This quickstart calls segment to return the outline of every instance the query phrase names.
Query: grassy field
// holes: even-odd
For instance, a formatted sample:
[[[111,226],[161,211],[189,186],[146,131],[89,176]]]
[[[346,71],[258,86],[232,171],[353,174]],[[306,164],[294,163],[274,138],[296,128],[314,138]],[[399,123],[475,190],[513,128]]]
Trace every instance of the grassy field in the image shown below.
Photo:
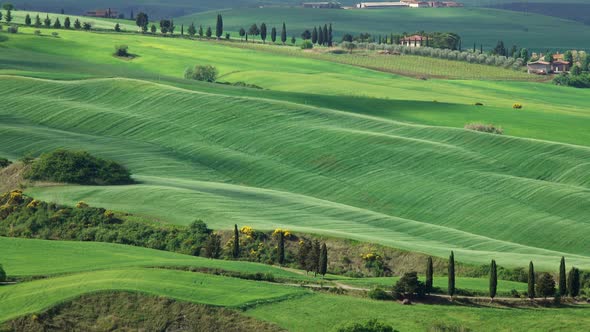
[[[391,33],[410,33],[418,31],[438,31],[458,33],[463,38],[463,48],[472,48],[474,43],[481,44],[487,49],[493,48],[500,39],[508,45],[514,44],[536,50],[545,51],[546,49],[563,50],[570,48],[590,49],[590,45],[587,31],[582,23],[534,14],[525,15],[517,12],[478,8],[446,8],[417,10],[412,8],[369,10],[323,10],[296,8],[252,8],[222,11],[225,29],[236,33],[242,27],[247,30],[252,24],[265,22],[270,28],[276,26],[278,30],[286,22],[289,36],[294,35],[299,39],[302,32],[315,26],[333,23],[334,34],[339,41],[343,34],[348,33],[357,35],[361,32],[367,32],[376,35],[387,35]],[[216,12],[204,12],[178,18],[175,22],[187,24],[194,23],[215,27]]]
[[[3,254],[1,263],[12,277],[20,277],[41,276],[108,269],[116,269],[140,267],[189,267],[219,269],[227,271],[247,273],[270,273],[277,278],[285,278],[297,280],[313,280],[300,274],[264,264],[233,261],[213,260],[168,252],[130,246],[102,243],[85,242],[51,241],[0,237],[0,244]]]
[[[228,229],[235,223],[268,229],[281,227],[353,238],[444,256],[453,247],[462,261],[484,263],[495,257],[501,265],[524,265],[532,258],[545,268],[552,267],[564,253],[578,266],[588,266],[585,240],[589,231],[584,221],[588,205],[588,180],[584,175],[590,152],[588,148],[467,132],[463,130],[408,125],[384,119],[275,101],[193,92],[172,87],[123,79],[58,82],[20,78],[4,78],[1,82],[6,108],[0,128],[4,142],[0,154],[15,157],[29,151],[36,153],[62,146],[80,148],[121,161],[132,169],[141,185],[99,188],[78,186],[29,189],[30,194],[46,200],[73,203],[83,199],[92,205],[154,216],[166,221],[185,224],[199,216],[214,228]],[[140,102],[143,108],[132,107]]]
[[[13,285],[0,287],[0,321],[5,321],[26,314],[37,312],[50,307],[55,304],[72,299],[81,295],[95,292],[116,290],[137,292],[168,297],[174,299],[218,306],[234,307],[246,305],[253,302],[275,300],[287,297],[307,293],[304,289],[238,279],[191,272],[153,269],[121,269],[118,270],[93,271],[34,281]]]
[[[246,311],[246,314],[256,318],[273,322],[290,331],[310,331],[319,330],[330,331],[345,324],[375,319],[392,324],[398,331],[461,330],[484,331],[576,331],[582,329],[590,322],[590,318],[587,314],[588,306],[583,306],[561,309],[535,308],[491,308],[456,305],[420,305],[402,306],[397,303],[376,301],[342,296],[321,295],[317,294],[274,304],[259,306],[252,310]],[[318,312],[326,313],[319,316]]]

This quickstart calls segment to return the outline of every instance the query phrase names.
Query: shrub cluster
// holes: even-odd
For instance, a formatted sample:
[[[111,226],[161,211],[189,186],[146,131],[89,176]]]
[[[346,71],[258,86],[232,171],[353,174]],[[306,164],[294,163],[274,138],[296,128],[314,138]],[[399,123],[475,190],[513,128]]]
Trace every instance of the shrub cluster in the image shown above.
[[[496,126],[490,124],[476,123],[472,123],[465,125],[464,129],[470,130],[488,133],[501,135],[504,134],[504,130],[500,127],[494,127]]]
[[[208,65],[202,66],[203,65],[198,65],[193,68],[187,68],[184,75],[186,79],[190,79],[200,81],[210,82],[214,82],[217,80],[218,72],[216,68],[212,66]]]
[[[50,203],[38,201],[24,195],[19,190],[0,195],[0,236],[32,238],[55,240],[95,241],[100,242],[116,243],[170,251],[193,255],[200,255],[206,241],[212,232],[203,221],[198,220],[186,227],[151,225],[147,223],[118,219],[114,213],[101,208],[93,208],[83,204],[81,208],[71,208]]]
[[[9,160],[5,158],[1,158],[0,156],[0,169],[3,168],[7,167],[13,163]]]
[[[553,83],[557,85],[568,86],[578,88],[590,88],[590,73],[585,73],[578,75],[572,75],[565,73],[553,78]]]
[[[130,173],[125,167],[111,160],[106,160],[95,157],[84,151],[77,151],[57,150],[53,152],[44,154],[37,160],[34,161],[29,172],[25,176],[33,180],[38,180],[67,183],[71,183],[89,185],[117,185],[133,183]]]
[[[363,323],[351,323],[338,328],[336,331],[339,332],[395,332],[398,330],[394,330],[392,326],[388,325],[377,320],[373,319]]]
[[[309,40],[304,40],[301,45],[301,49],[313,49],[313,43]]]

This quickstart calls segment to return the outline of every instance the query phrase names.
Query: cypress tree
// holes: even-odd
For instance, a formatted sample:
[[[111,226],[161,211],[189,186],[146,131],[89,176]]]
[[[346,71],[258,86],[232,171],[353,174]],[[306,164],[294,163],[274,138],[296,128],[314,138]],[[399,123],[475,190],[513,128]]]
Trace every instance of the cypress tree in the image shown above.
[[[493,300],[496,296],[497,290],[497,268],[495,260],[491,260],[490,270],[489,291],[490,298]]]
[[[240,254],[239,234],[239,232],[237,224],[235,224],[234,229],[234,239],[232,249],[232,254],[234,259],[235,259],[239,258]]]
[[[196,34],[196,29],[194,23],[191,23],[191,24],[188,29],[188,33],[191,38],[195,36]]]
[[[312,43],[315,44],[317,43],[318,39],[318,32],[317,27],[314,27],[313,31],[312,32]]]
[[[79,19],[76,19],[74,23],[74,28],[78,30],[82,28],[80,27],[82,27],[80,22]]]
[[[206,35],[207,39],[211,38],[212,34],[212,31],[211,27],[208,27],[206,31]]]
[[[327,272],[328,258],[328,251],[325,243],[323,243],[321,247],[319,263],[319,274],[322,275],[322,279],[323,278]]]
[[[221,15],[219,14],[217,15],[216,32],[216,36],[219,41],[220,38],[223,34],[223,20]]]
[[[184,26],[185,25],[181,24],[181,36],[184,36]]]
[[[156,34],[157,30],[157,26],[156,28],[155,24],[152,24],[150,28],[150,30],[152,34]]]
[[[116,23],[114,29],[116,32],[120,32],[121,30],[119,23]]]
[[[273,27],[271,31],[271,40],[274,44],[276,42],[277,38],[277,31],[275,27]]]
[[[36,28],[40,28],[41,26],[41,21],[39,15],[37,15],[35,19],[35,26]]]
[[[278,254],[278,262],[281,267],[284,264],[285,258],[284,236],[284,233],[281,231],[279,234]]]
[[[528,282],[528,296],[531,300],[535,298],[535,275],[533,262],[531,261],[529,265]]]
[[[7,10],[6,16],[5,19],[6,22],[9,23],[11,22],[13,17],[12,18],[11,10]]]
[[[200,38],[204,37],[203,36],[203,29],[201,24],[198,31],[199,37]]]
[[[567,294],[567,287],[566,272],[566,268],[565,259],[566,258],[562,257],[560,262],[559,275],[559,285],[558,287],[559,291],[559,295],[564,296]]]
[[[329,37],[328,27],[326,23],[324,26],[323,33],[324,34],[323,37],[324,45],[328,45]]]
[[[433,287],[433,262],[432,257],[428,257],[427,261],[426,274],[426,278],[425,282],[426,292],[429,293],[432,291]]]
[[[69,17],[66,17],[64,21],[64,28],[66,29],[70,29],[71,27],[71,22]]]
[[[311,243],[306,238],[299,243],[298,262],[300,269],[302,269],[306,271],[306,273],[309,271],[307,267],[307,258],[309,254],[311,246]]]
[[[318,43],[319,45],[323,45],[324,43],[324,35],[322,27],[320,25],[318,32]]]
[[[51,26],[51,22],[52,22],[48,15],[47,14],[45,21],[44,19],[44,24],[46,28],[50,28]]]
[[[452,298],[454,296],[455,292],[455,266],[454,253],[452,250],[450,257],[449,256],[448,277],[448,293],[451,297]]]
[[[310,253],[308,254],[307,261],[307,266],[308,270],[314,272],[314,277],[316,276],[319,271],[319,267],[320,251],[321,251],[320,244],[318,240],[314,240],[311,249]]]
[[[267,27],[265,23],[262,23],[260,27],[260,35],[264,45],[267,37]]]
[[[281,41],[283,45],[286,43],[287,39],[287,35],[286,26],[285,22],[283,22],[281,33]]]
[[[328,45],[329,47],[333,46],[333,35],[332,24],[330,23],[328,30]]]
[[[53,28],[57,29],[61,29],[61,23],[59,19],[60,18],[56,18],[55,22],[54,23]]]
[[[30,26],[32,21],[31,22],[31,18],[29,14],[27,14],[25,18],[25,24],[26,26]]]
[[[577,297],[579,295],[580,287],[580,272],[578,268],[572,267],[568,275],[567,285],[568,291],[568,295],[573,298],[573,297]]]

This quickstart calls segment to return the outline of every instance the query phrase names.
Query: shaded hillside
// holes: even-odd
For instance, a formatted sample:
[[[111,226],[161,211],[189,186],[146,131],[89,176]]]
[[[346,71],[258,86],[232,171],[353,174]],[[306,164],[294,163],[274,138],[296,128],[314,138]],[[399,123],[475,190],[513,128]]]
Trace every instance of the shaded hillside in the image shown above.
[[[495,6],[492,8],[497,8],[506,10],[510,10],[520,12],[526,15],[529,13],[533,13],[557,17],[580,22],[590,26],[590,4],[584,3],[540,3],[534,2],[532,3],[508,3]]]

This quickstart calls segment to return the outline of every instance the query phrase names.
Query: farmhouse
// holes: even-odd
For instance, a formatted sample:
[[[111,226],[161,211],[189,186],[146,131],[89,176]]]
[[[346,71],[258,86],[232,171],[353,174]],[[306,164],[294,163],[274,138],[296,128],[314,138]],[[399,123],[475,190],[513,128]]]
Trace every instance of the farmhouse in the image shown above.
[[[118,16],[118,12],[116,11],[112,11],[110,8],[105,10],[100,10],[90,11],[86,12],[85,16],[93,17],[110,18],[117,18]]]
[[[569,72],[570,68],[570,63],[566,61],[559,59],[561,60],[554,61],[551,63],[551,67],[552,71],[556,73]]]
[[[546,61],[538,60],[539,61],[532,62],[527,64],[528,73],[531,74],[538,74],[545,75],[550,73],[552,69],[551,67],[551,63]]]
[[[418,35],[414,35],[412,36],[405,37],[401,39],[400,38],[400,43],[402,46],[415,47],[419,47],[426,46],[428,40],[427,37],[425,37]]]
[[[304,8],[325,9],[337,9],[341,8],[341,4],[338,2],[309,2],[307,3],[303,3],[302,6]]]

